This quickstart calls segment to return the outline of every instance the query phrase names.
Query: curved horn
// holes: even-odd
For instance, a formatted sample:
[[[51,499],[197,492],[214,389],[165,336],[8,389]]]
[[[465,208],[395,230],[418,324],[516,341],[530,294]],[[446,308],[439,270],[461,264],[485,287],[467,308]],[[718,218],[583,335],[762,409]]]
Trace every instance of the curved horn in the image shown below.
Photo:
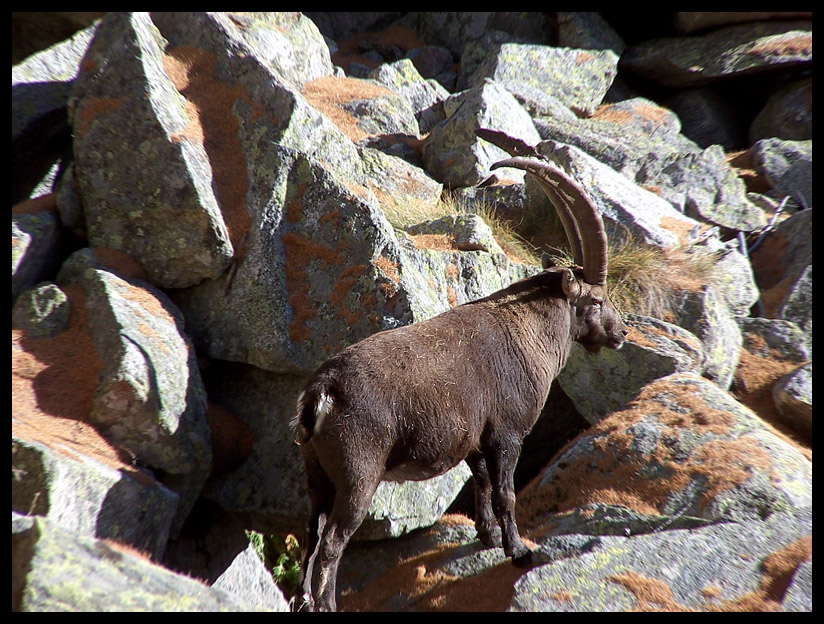
[[[576,256],[580,253],[580,263],[583,268],[585,282],[592,284],[605,284],[607,273],[607,241],[602,219],[589,196],[579,184],[552,163],[534,158],[516,157],[495,163],[489,168],[514,167],[531,173],[539,182],[542,188],[558,212]],[[580,252],[576,251],[576,247],[580,248]],[[579,262],[577,256],[574,261]]]

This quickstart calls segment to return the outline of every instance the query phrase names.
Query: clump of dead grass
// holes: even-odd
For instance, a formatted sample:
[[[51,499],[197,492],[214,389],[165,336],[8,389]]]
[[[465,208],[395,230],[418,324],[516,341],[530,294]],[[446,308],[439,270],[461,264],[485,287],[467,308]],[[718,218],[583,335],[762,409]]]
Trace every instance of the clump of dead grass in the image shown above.
[[[624,312],[646,315],[665,320],[673,318],[674,309],[682,299],[683,292],[699,290],[712,281],[715,258],[712,253],[696,248],[685,248],[663,249],[641,244],[629,237],[626,241],[609,247],[609,271],[610,297],[616,307]]]

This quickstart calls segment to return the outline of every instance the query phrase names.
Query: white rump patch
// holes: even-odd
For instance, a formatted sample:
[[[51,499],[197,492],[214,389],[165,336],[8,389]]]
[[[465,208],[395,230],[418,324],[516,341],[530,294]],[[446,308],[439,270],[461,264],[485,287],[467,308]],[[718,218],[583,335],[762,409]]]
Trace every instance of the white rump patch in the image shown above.
[[[333,399],[330,395],[325,392],[321,392],[318,398],[317,404],[315,409],[317,417],[316,422],[316,429],[324,417],[331,412],[334,406]]]

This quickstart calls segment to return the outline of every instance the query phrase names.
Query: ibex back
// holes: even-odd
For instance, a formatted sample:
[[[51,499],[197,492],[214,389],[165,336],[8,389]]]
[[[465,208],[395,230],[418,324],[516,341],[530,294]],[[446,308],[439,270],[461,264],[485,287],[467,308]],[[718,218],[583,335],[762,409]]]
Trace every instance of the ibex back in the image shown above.
[[[525,145],[488,130],[478,134],[517,155],[492,167],[515,166],[535,176],[560,213],[578,268],[544,266],[544,271],[482,299],[455,308],[426,321],[373,335],[327,360],[309,380],[299,400],[295,426],[305,463],[311,507],[304,545],[301,586],[295,607],[302,609],[335,610],[337,569],[345,546],[364,518],[379,481],[424,480],[441,474],[465,459],[475,479],[477,536],[485,546],[502,546],[517,566],[530,566],[531,553],[519,536],[514,514],[515,498],[513,476],[523,440],[539,416],[553,380],[563,366],[574,341],[596,354],[603,347],[620,348],[628,331],[606,294],[606,240],[601,218],[581,186]]]

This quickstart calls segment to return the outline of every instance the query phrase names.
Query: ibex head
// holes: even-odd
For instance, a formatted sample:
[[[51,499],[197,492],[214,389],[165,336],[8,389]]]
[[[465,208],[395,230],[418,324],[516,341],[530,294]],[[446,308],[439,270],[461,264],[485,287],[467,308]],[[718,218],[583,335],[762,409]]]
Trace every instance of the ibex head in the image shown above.
[[[628,332],[619,312],[609,300],[606,283],[607,273],[607,241],[602,219],[589,195],[578,182],[527,144],[497,131],[479,129],[477,135],[510,153],[513,157],[493,164],[490,168],[511,167],[518,168],[532,174],[555,208],[567,235],[576,267],[567,270],[563,279],[563,288],[578,320],[576,340],[592,353],[597,353],[603,346],[617,350],[622,346]],[[541,262],[545,269],[553,265],[545,259]]]

